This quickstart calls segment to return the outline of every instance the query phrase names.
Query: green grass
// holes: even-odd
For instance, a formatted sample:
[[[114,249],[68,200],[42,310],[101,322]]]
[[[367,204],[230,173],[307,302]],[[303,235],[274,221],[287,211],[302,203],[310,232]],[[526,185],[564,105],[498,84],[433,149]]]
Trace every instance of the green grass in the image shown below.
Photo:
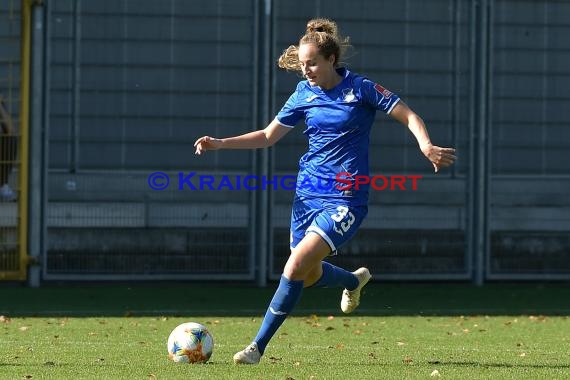
[[[534,285],[530,284],[490,285],[478,288],[463,284],[372,284],[367,287],[360,310],[349,316],[343,315],[338,308],[340,289],[307,289],[293,317],[288,319],[271,342],[259,366],[235,366],[230,358],[247,344],[255,334],[273,290],[273,285],[266,289],[232,284],[138,284],[139,285],[56,286],[33,289],[7,285],[0,288],[0,313],[4,318],[0,323],[0,379],[358,379],[568,379],[570,375],[570,292],[565,284]],[[207,325],[214,336],[215,350],[209,363],[202,365],[175,364],[166,358],[166,339],[174,326],[186,321],[196,321]]]

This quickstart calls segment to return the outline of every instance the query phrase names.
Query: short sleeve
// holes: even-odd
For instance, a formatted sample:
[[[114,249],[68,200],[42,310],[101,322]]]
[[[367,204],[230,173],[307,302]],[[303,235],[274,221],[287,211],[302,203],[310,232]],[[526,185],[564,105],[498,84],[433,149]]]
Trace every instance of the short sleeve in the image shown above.
[[[381,85],[373,82],[367,79],[363,79],[361,91],[364,100],[372,107],[382,111],[388,115],[399,101],[400,97],[389,90],[385,88]]]
[[[276,117],[277,121],[284,126],[292,128],[304,117],[304,113],[297,107],[298,103],[299,91],[298,87],[295,92],[292,94],[279,112]]]

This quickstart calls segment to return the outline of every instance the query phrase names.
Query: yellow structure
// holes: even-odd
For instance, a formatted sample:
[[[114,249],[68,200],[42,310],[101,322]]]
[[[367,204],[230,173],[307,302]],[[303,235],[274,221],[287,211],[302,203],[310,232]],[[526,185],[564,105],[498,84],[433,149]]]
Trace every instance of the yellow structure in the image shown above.
[[[29,110],[31,21],[31,0],[9,0],[4,2],[0,10],[0,23],[9,26],[1,32],[0,39],[5,48],[0,50],[0,93],[3,111],[0,120],[3,124],[0,137],[4,143],[0,145],[0,164],[5,174],[0,187],[6,185],[0,197],[0,280],[26,280],[28,261],[27,233],[28,197],[28,172]],[[15,197],[10,197],[9,190],[13,191]],[[17,154],[9,151],[17,147]],[[13,141],[18,141],[14,146]]]

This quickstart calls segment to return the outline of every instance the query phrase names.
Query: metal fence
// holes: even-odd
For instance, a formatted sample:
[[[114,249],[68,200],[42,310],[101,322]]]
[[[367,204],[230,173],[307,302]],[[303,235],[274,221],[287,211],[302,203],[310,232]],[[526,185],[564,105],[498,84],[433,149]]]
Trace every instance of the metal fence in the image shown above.
[[[380,191],[371,193],[369,216],[356,236],[333,261],[351,268],[366,263],[380,280],[472,280],[480,284],[486,279],[570,279],[569,205],[570,167],[569,139],[565,139],[570,118],[567,108],[570,57],[564,41],[569,29],[570,5],[557,1],[456,0],[358,1],[173,1],[77,1],[51,0],[34,7],[34,22],[32,130],[32,162],[43,162],[30,186],[31,198],[40,206],[31,208],[30,231],[38,246],[44,280],[133,279],[219,279],[256,280],[259,285],[278,277],[288,254],[291,191],[191,190],[185,179],[209,176],[217,184],[223,178],[296,175],[298,159],[307,145],[300,125],[270,150],[210,152],[203,157],[193,157],[192,143],[200,135],[228,136],[262,128],[273,118],[300,78],[277,69],[275,62],[283,49],[297,42],[309,18],[327,16],[337,21],[343,34],[350,36],[353,48],[347,60],[349,67],[397,93],[424,119],[435,144],[458,148],[458,165],[435,176],[407,129],[378,114],[371,138],[370,162],[372,174],[422,175],[417,191]],[[165,190],[153,190],[148,178],[156,172],[155,185],[171,181]]]

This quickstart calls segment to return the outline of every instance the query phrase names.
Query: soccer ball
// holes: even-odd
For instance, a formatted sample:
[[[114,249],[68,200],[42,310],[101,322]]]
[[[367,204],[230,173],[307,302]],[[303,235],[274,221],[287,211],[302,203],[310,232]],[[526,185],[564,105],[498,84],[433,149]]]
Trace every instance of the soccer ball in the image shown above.
[[[180,363],[205,363],[211,357],[213,350],[213,337],[205,326],[201,324],[193,322],[187,322],[179,325],[170,333],[167,344],[168,355],[171,360]]]

